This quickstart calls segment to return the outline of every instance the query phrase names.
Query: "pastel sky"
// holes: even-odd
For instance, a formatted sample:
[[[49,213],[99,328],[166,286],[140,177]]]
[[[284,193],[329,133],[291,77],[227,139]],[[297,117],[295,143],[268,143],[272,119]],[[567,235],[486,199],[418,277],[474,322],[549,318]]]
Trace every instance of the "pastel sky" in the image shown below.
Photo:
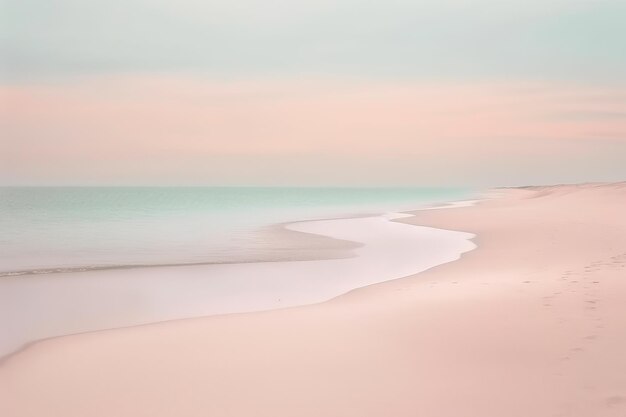
[[[329,185],[508,185],[539,183],[626,180],[626,2],[622,0],[315,0],[123,0],[4,0],[0,14],[0,94],[0,184]]]

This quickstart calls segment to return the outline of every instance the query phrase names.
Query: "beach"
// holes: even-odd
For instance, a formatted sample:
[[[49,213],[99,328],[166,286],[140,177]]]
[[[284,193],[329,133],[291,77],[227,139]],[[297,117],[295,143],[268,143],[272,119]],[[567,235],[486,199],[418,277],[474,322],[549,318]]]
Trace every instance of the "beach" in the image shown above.
[[[418,416],[431,417],[624,417],[626,411],[626,317],[623,311],[626,302],[626,183],[511,188],[494,190],[494,197],[468,207],[416,211],[393,222],[473,234],[477,249],[464,253],[461,258],[407,277],[362,287],[323,303],[259,312],[210,316],[58,337],[35,343],[4,359],[0,366],[0,415],[14,417],[41,416],[85,417],[197,416],[318,417]]]
[[[108,268],[80,271],[24,274],[0,277],[0,327],[3,331],[0,340],[0,359],[32,343],[53,337],[187,318],[278,309],[322,302],[361,287],[410,275],[459,258],[461,254],[475,248],[473,234],[404,224],[392,220],[412,216],[401,212],[375,215],[297,222],[278,225],[263,230],[260,237],[278,244],[270,252],[284,252],[272,261],[252,262],[209,263]],[[290,256],[292,261],[280,260]]]

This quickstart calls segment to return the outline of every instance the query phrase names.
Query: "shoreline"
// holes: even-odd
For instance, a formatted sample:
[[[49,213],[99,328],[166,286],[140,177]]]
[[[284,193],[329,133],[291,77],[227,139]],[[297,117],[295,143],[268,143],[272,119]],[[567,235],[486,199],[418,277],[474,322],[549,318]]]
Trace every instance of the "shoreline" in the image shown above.
[[[7,277],[19,277],[23,276],[80,273],[95,271],[121,271],[142,268],[164,268],[198,266],[241,264],[253,263],[313,261],[345,258],[354,256],[349,252],[362,245],[358,242],[343,240],[312,232],[302,232],[289,227],[292,225],[319,221],[340,220],[384,216],[390,213],[408,213],[421,210],[432,210],[459,207],[474,204],[482,200],[478,199],[434,203],[421,208],[402,209],[388,212],[356,213],[334,216],[274,223],[263,226],[255,231],[256,236],[265,240],[271,240],[275,246],[274,252],[286,251],[298,253],[287,257],[274,253],[273,256],[253,258],[236,259],[225,261],[209,261],[170,263],[105,265],[70,266],[64,267],[42,267],[37,269],[0,271],[0,279]]]
[[[621,211],[626,204],[626,183],[585,186],[564,186],[535,189],[513,189],[478,205],[447,210],[419,210],[415,216],[395,220],[429,227],[468,230],[477,235],[479,247],[456,260],[412,276],[358,288],[324,303],[270,311],[189,319],[59,338],[35,344],[4,362],[0,368],[0,412],[13,417],[49,416],[54,417],[142,417],[199,416],[257,417],[413,417],[418,414],[427,417],[622,417],[626,411],[626,315],[626,219]]]
[[[390,218],[412,216],[408,214],[385,215],[379,214],[292,222],[270,226],[287,247],[293,240],[292,236],[300,236],[312,248],[328,256],[312,259],[298,259],[297,255],[290,261],[181,265],[176,267],[110,268],[80,272],[7,276],[0,280],[3,328],[12,329],[13,335],[0,344],[0,354],[6,357],[21,351],[20,346],[57,337],[199,317],[279,309],[323,302],[360,287],[413,274],[456,258],[456,253],[473,249],[462,242],[471,237],[462,232],[430,230],[396,223]],[[395,242],[407,247],[427,244],[434,247],[415,259]],[[24,304],[20,299],[44,301],[43,305]],[[381,270],[380,262],[388,262],[388,266]],[[387,253],[395,253],[394,257],[387,260]],[[116,300],[117,305],[111,306],[109,300]],[[38,316],[46,316],[44,324]],[[76,314],[87,318],[75,319]]]
[[[294,221],[350,217],[418,208],[433,201],[447,201],[467,197],[473,190],[465,189],[415,187],[411,188],[316,188],[200,187],[196,189],[151,187],[132,191],[114,187],[105,189],[89,187],[72,190],[62,187],[45,187],[32,190],[19,187],[7,192],[1,187],[0,210],[10,222],[4,224],[5,239],[0,240],[0,276],[17,276],[30,274],[83,272],[81,270],[125,269],[151,266],[192,265],[324,259],[349,256],[343,249],[351,249],[353,245],[318,236],[303,236],[299,233],[282,229],[277,225]]]

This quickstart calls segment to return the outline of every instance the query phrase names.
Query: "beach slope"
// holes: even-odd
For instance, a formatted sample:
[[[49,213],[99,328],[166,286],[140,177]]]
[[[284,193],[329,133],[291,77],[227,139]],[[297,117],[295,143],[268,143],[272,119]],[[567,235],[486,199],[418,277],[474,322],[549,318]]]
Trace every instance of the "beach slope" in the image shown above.
[[[251,416],[260,417],[416,417],[599,417],[626,416],[626,215],[626,183],[499,189],[497,197],[472,207],[420,211],[396,221],[475,233],[478,248],[458,260],[410,277],[358,289],[325,303],[282,310],[184,320],[56,338],[34,344],[0,363],[0,415],[12,417],[42,416],[67,417]]]

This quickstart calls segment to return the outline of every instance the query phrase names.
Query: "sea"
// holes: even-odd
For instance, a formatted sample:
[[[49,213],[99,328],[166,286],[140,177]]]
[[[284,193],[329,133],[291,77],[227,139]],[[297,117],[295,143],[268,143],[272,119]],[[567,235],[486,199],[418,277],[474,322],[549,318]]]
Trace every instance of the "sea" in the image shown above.
[[[345,217],[415,209],[443,202],[472,198],[474,191],[466,188],[427,188],[253,187],[0,187],[0,276],[8,276],[144,266],[225,263],[267,260],[268,243],[260,231],[273,224],[338,217]]]

